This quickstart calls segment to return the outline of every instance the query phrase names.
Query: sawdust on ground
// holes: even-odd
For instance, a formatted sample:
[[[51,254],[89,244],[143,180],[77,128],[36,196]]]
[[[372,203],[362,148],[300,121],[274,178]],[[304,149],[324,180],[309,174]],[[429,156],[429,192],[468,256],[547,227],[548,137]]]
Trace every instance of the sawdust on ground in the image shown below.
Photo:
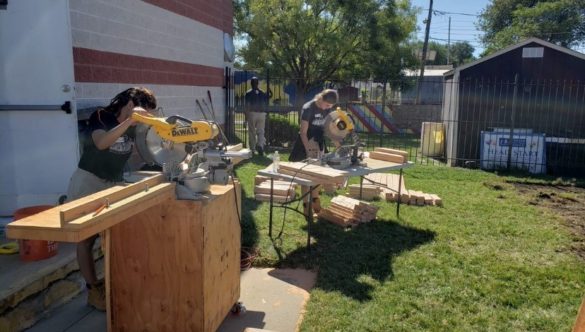
[[[529,203],[551,211],[562,218],[564,224],[571,232],[574,237],[572,250],[585,262],[585,188],[569,186],[539,185],[531,184],[521,184],[517,183],[513,184],[520,193],[530,198]]]

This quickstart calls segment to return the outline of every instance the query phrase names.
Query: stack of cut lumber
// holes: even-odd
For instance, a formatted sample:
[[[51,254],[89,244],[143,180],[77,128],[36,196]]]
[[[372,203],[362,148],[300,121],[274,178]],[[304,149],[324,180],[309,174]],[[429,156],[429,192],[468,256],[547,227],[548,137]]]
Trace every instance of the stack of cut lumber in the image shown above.
[[[344,196],[336,196],[331,201],[330,206],[322,209],[319,213],[319,217],[326,220],[344,227],[356,225],[360,223],[370,222],[376,218],[378,207],[374,206],[362,201]]]
[[[369,158],[379,160],[397,163],[404,163],[408,161],[408,152],[400,150],[392,149],[388,148],[376,147],[373,151],[369,152]]]
[[[289,182],[291,181],[274,180],[272,189],[273,195],[273,202],[283,203],[292,200],[296,197],[296,184]],[[270,178],[265,177],[261,176],[256,176],[255,181],[255,185],[254,189],[255,199],[259,201],[263,201],[267,202],[270,201],[270,195],[271,185]]]
[[[343,184],[348,175],[346,171],[334,169],[333,168],[299,162],[279,162],[279,173],[297,177],[298,178],[309,180],[321,185],[327,184],[336,185]]]
[[[380,196],[381,191],[379,186],[370,184],[363,184],[361,191],[361,198],[360,195],[360,184],[353,184],[348,186],[349,192],[349,196],[353,198],[367,200],[372,200]]]
[[[380,189],[380,197],[385,200],[391,202],[396,202],[398,198],[399,181],[401,190],[400,202],[406,204],[423,206],[424,205],[433,205],[442,206],[442,200],[437,194],[430,194],[414,190],[410,190],[406,189],[404,178],[400,179],[400,175],[395,174],[377,173],[373,173],[366,176],[364,182],[370,185],[378,185]]]
[[[409,192],[406,188],[403,176],[401,181],[400,175],[396,174],[376,173],[372,173],[365,176],[364,183],[374,186],[378,186],[380,193],[380,198],[390,202],[396,202],[398,199],[398,192],[399,186],[401,189],[401,203],[407,203],[410,201],[410,197]]]

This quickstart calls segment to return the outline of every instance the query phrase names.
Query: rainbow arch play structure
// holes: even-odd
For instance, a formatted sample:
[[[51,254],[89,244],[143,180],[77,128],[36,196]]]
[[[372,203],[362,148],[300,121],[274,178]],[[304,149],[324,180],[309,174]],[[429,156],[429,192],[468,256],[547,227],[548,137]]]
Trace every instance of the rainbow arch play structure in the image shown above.
[[[398,128],[394,119],[392,108],[386,105],[383,109],[381,104],[357,103],[347,103],[347,111],[353,116],[357,130],[358,132],[380,133],[380,132],[387,133],[413,134],[418,133],[418,130],[411,128]]]

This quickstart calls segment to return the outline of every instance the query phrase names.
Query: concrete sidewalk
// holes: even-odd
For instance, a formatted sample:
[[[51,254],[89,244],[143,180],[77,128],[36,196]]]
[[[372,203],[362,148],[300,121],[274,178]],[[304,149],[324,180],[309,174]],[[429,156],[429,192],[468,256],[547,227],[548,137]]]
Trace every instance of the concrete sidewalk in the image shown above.
[[[314,285],[316,278],[316,274],[310,271],[298,269],[251,269],[241,273],[241,287],[240,300],[246,308],[246,312],[238,315],[229,314],[219,328],[219,332],[240,332],[247,328],[263,329],[272,331],[287,332],[296,331],[299,323],[301,322],[305,304],[309,297],[309,291]],[[105,313],[94,310],[86,305],[86,292],[57,310],[48,317],[35,325],[27,331],[32,332],[59,332],[66,331],[101,332],[106,331],[106,320]]]

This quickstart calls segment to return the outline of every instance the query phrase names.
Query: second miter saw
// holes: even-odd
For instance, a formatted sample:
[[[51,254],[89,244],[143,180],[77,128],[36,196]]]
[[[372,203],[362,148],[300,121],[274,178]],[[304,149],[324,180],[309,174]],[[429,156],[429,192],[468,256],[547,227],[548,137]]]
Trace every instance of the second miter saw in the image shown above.
[[[208,192],[210,183],[227,184],[230,176],[233,172],[233,165],[232,158],[241,159],[249,159],[253,155],[249,149],[244,149],[236,151],[229,151],[226,146],[217,139],[221,130],[214,121],[193,121],[177,115],[171,116],[166,118],[145,116],[133,112],[132,118],[139,123],[136,130],[136,146],[139,154],[148,164],[161,166],[168,179],[175,181],[187,188],[193,194]]]
[[[338,106],[335,111],[329,113],[325,118],[324,129],[324,133],[328,138],[341,144],[336,150],[323,156],[321,161],[332,167],[338,169],[344,169],[353,166],[359,165],[363,159],[363,154],[362,149],[364,144],[360,142],[358,135],[354,132],[354,123],[348,114],[342,111]]]

